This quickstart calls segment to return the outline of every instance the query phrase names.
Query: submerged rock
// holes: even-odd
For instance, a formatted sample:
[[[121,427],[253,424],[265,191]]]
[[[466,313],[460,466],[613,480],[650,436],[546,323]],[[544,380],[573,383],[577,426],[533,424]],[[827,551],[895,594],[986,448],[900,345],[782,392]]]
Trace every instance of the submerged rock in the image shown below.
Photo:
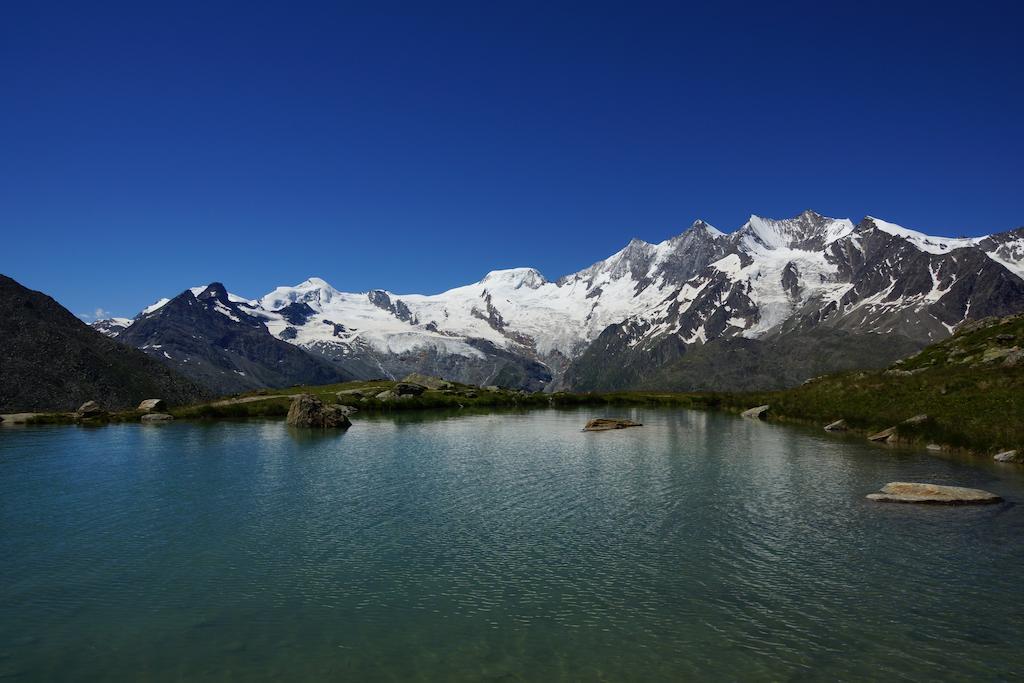
[[[963,487],[939,485],[928,483],[898,482],[892,482],[885,485],[878,493],[868,494],[867,499],[880,502],[935,504],[987,504],[1001,502],[1002,498],[995,494],[983,490]]]
[[[175,418],[172,415],[164,413],[149,413],[141,417],[141,422],[148,423],[155,423],[171,421]]]
[[[642,423],[638,423],[627,419],[611,418],[599,418],[588,421],[583,431],[603,431],[642,426]]]
[[[331,428],[346,429],[352,425],[343,406],[331,405],[326,405],[318,398],[309,394],[300,394],[293,399],[287,415],[286,421],[289,426],[305,428]]]
[[[770,409],[770,405],[762,405],[746,410],[741,413],[741,417],[752,419],[763,419]]]
[[[138,407],[137,410],[149,413],[166,411],[167,407],[165,401],[162,399],[146,399],[141,402]]]
[[[848,429],[847,423],[842,418],[825,426],[823,430],[832,432],[845,431]]]
[[[999,462],[1020,463],[1024,463],[1024,453],[1014,450],[1009,450],[998,453],[994,456],[994,460]]]

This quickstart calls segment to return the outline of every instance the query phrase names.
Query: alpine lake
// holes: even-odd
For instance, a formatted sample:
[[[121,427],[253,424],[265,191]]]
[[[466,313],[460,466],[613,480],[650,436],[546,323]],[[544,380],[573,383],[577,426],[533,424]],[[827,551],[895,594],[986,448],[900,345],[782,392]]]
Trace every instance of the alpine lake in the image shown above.
[[[1024,467],[870,445],[863,439],[691,410],[624,408],[356,417],[348,432],[299,431],[279,420],[82,427],[3,427],[0,436],[0,677],[4,680],[642,681],[647,680],[1008,680],[1024,676]],[[1006,500],[989,506],[921,506],[874,503],[864,497],[889,481],[923,481],[988,489]],[[580,431],[590,417],[634,419],[645,426],[596,434]]]

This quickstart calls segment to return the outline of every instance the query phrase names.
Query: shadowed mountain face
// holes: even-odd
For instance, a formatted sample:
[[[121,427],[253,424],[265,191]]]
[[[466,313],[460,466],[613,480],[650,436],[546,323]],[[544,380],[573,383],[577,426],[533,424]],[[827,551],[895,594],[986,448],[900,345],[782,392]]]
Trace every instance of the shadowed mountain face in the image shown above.
[[[252,302],[222,291],[190,290],[195,299],[216,316],[218,334],[206,336],[208,343],[228,352],[229,333],[263,328],[274,338],[308,352],[341,372],[360,378],[401,377],[413,371],[460,381],[528,389],[721,388],[740,389],[790,386],[816,374],[854,367],[881,367],[908,353],[945,338],[964,321],[1024,311],[1024,228],[981,238],[936,238],[871,217],[856,223],[807,211],[784,221],[755,216],[728,235],[699,220],[681,234],[656,245],[635,239],[611,257],[552,282],[531,267],[492,271],[478,282],[434,295],[401,295],[383,290],[346,293],[317,278],[275,290]],[[163,336],[150,319],[155,307],[122,330],[119,337],[158,356],[188,327]],[[195,376],[210,380],[251,371],[235,363],[219,363]],[[272,382],[305,382],[284,371]],[[260,356],[252,358],[262,368],[283,366]],[[114,331],[126,321],[97,324]]]
[[[47,295],[26,288],[10,278],[0,275],[0,412],[55,410],[74,410],[87,400],[95,400],[108,409],[132,408],[145,398],[162,398],[173,404],[188,403],[209,396],[207,390],[136,349],[113,340],[92,329]]]
[[[270,334],[261,318],[254,315],[252,305],[228,294],[222,284],[214,283],[199,291],[187,290],[150,312],[141,314],[130,326],[118,334],[117,340],[136,347],[217,392],[223,394],[268,387],[282,387],[297,384],[325,384],[352,379],[352,375]]]

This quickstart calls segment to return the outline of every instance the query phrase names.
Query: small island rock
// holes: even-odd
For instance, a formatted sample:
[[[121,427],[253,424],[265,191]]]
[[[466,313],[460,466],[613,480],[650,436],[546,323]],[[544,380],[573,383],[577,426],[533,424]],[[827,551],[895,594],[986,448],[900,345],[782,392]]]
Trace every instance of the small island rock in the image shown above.
[[[164,413],[149,413],[141,417],[141,422],[148,423],[155,423],[171,421],[175,418],[172,415]]]
[[[761,405],[742,412],[741,417],[752,419],[763,419],[770,409],[770,405]]]
[[[293,399],[287,415],[286,421],[289,426],[305,428],[331,428],[346,429],[352,425],[342,406],[332,405],[326,405],[318,398],[309,394],[300,394]]]
[[[885,485],[878,493],[868,494],[867,499],[882,502],[959,505],[968,504],[985,504],[1001,502],[1002,498],[995,494],[983,490],[963,487],[949,486],[927,483],[901,482],[892,482]]]
[[[847,423],[843,419],[839,419],[825,426],[823,430],[831,432],[846,431],[848,428]]]
[[[599,418],[588,421],[583,431],[604,431],[642,426],[642,423],[638,423],[627,419],[611,418]]]

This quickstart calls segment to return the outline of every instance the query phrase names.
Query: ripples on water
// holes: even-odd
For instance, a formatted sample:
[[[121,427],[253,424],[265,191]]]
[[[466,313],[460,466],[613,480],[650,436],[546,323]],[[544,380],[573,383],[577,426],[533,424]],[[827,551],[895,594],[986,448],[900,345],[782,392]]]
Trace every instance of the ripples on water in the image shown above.
[[[596,434],[578,431],[590,413],[552,411],[439,419],[361,419],[347,434],[302,434],[275,422],[0,430],[0,677],[91,679],[374,679],[623,680],[702,678],[748,680],[1012,678],[1021,671],[1024,634],[1024,515],[1015,504],[959,509],[871,504],[862,497],[888,481],[913,479],[988,487],[1012,501],[1024,500],[1024,477],[1013,467],[972,466],[919,453],[884,450],[807,431],[685,410],[619,411],[645,423],[643,428]]]

